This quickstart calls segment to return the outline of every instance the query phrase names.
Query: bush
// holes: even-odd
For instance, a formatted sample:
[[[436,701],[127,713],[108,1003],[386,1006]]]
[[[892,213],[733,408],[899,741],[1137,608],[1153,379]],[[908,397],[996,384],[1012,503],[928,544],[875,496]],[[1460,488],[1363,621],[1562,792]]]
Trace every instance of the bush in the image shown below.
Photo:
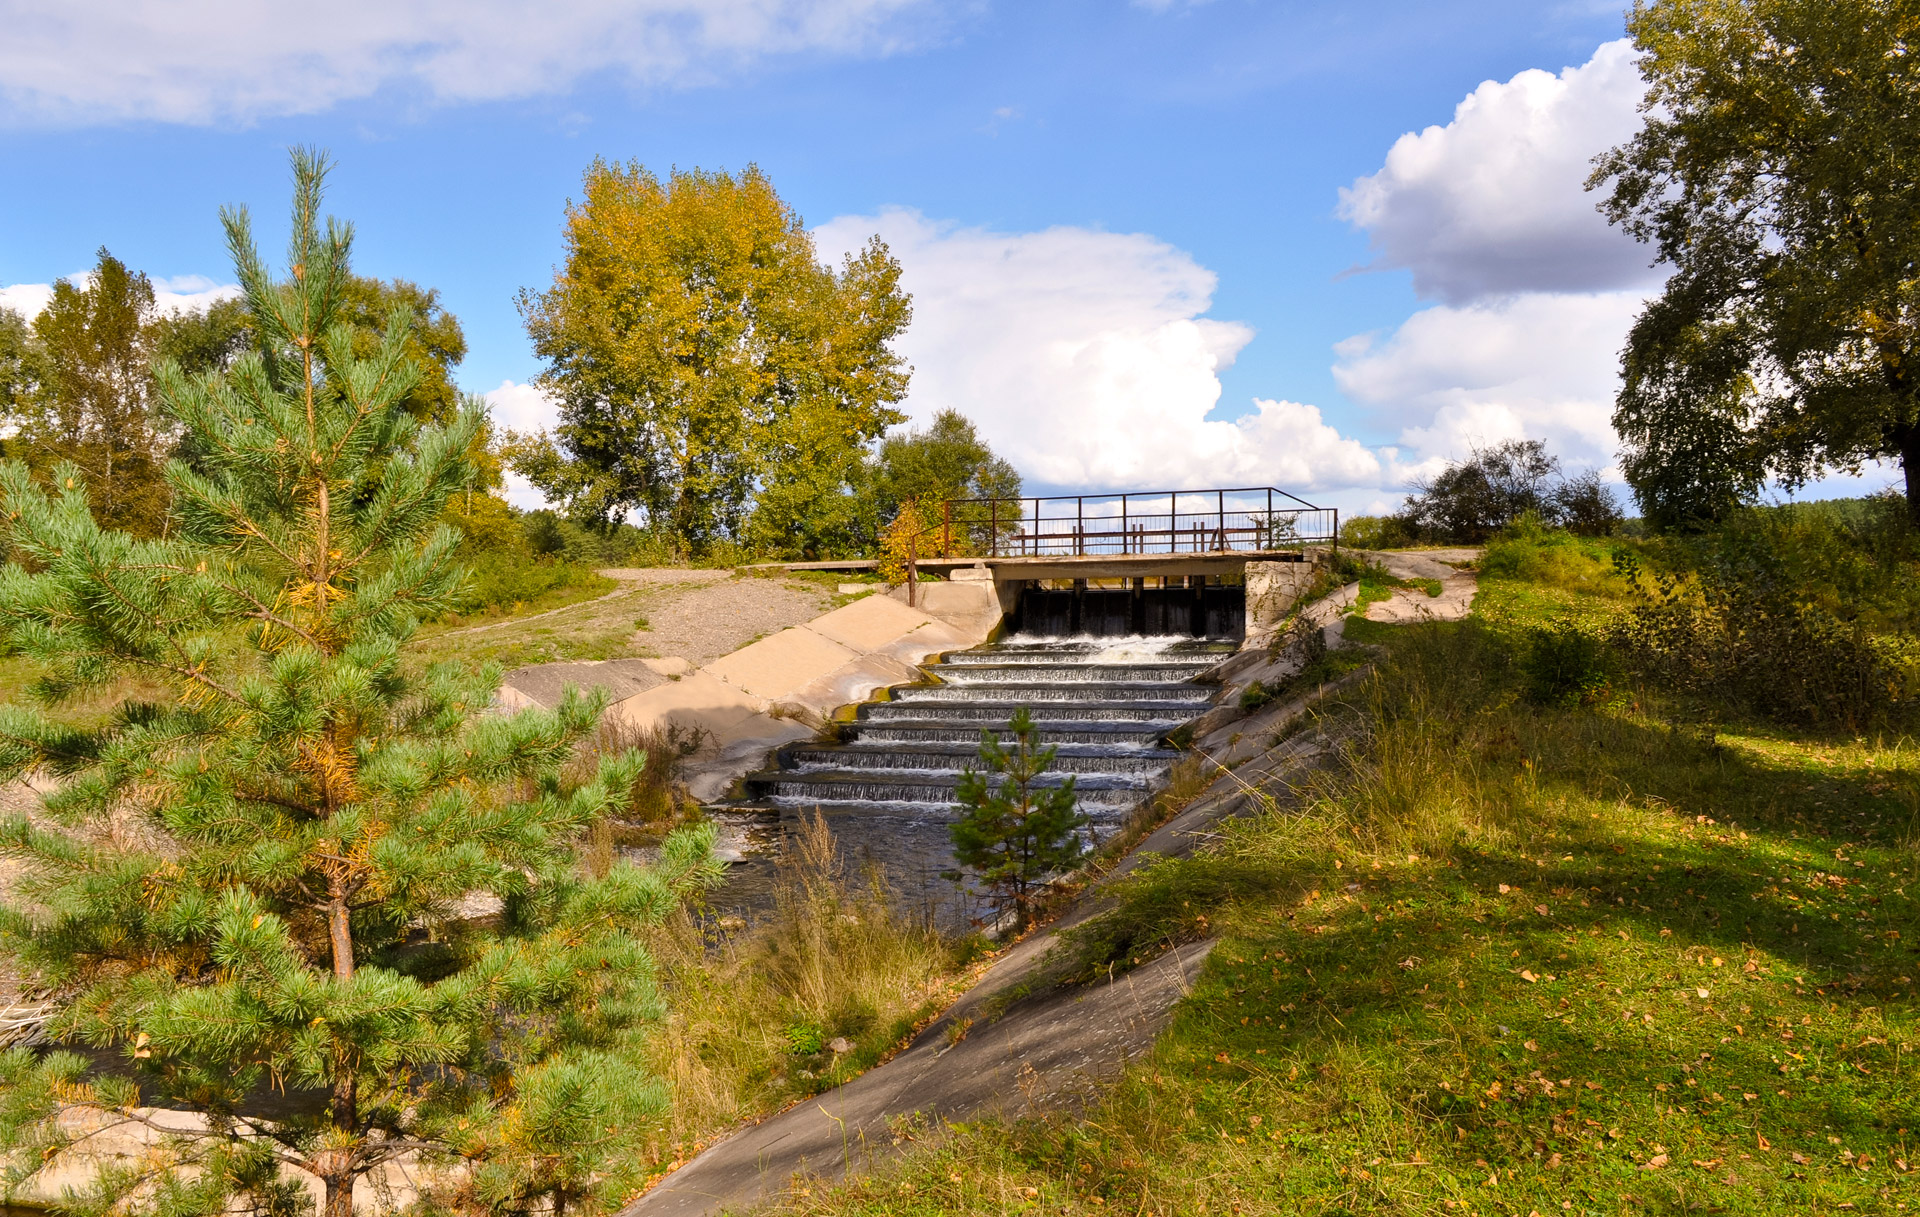
[[[1603,640],[1568,622],[1560,622],[1550,626],[1530,630],[1520,664],[1530,700],[1540,704],[1565,706],[1590,705],[1605,701],[1612,686],[1606,670],[1606,653]]]
[[[1350,517],[1341,524],[1338,535],[1341,544],[1367,550],[1402,548],[1418,544],[1420,539],[1417,529],[1408,519],[1396,515]]]
[[[589,588],[606,581],[593,570],[585,566],[551,557],[531,558],[523,552],[512,550],[483,550],[464,556],[470,577],[456,600],[458,613],[471,614],[507,610],[551,593],[572,588]]]
[[[1666,571],[1648,578],[1631,555],[1621,553],[1615,560],[1643,598],[1612,629],[1612,642],[1639,674],[1678,691],[1726,698],[1753,711],[1784,722],[1837,724],[1854,730],[1873,723],[1910,718],[1920,688],[1920,646],[1910,635],[1874,636],[1862,620],[1845,621],[1821,605],[1799,597],[1792,585],[1723,567],[1707,567],[1689,581]]]

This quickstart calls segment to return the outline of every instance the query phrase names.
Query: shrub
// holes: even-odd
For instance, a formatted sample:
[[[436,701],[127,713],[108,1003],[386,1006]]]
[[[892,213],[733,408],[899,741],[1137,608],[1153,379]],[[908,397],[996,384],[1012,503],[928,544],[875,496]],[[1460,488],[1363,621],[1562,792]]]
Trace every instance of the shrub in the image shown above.
[[[1603,640],[1569,622],[1558,622],[1550,626],[1531,629],[1519,665],[1525,678],[1528,697],[1539,704],[1568,706],[1596,704],[1605,700],[1611,687],[1606,668],[1606,654]]]
[[[1826,608],[1802,598],[1791,584],[1721,567],[1708,567],[1690,581],[1664,571],[1647,578],[1631,554],[1615,556],[1623,574],[1641,593],[1641,600],[1612,629],[1612,641],[1639,674],[1679,691],[1725,697],[1756,712],[1785,722],[1838,724],[1851,728],[1911,715],[1920,685],[1920,646],[1909,636],[1875,637],[1861,620],[1845,621]]]
[[[1621,509],[1596,472],[1564,476],[1558,460],[1537,440],[1513,440],[1474,450],[1467,460],[1453,463],[1434,479],[1416,484],[1417,494],[1408,497],[1399,516],[1424,539],[1480,544],[1530,512],[1552,525],[1567,527],[1586,535],[1605,535],[1621,522]]]
[[[1339,537],[1341,544],[1367,550],[1401,548],[1418,544],[1420,539],[1417,528],[1406,518],[1397,515],[1348,517],[1340,526]]]

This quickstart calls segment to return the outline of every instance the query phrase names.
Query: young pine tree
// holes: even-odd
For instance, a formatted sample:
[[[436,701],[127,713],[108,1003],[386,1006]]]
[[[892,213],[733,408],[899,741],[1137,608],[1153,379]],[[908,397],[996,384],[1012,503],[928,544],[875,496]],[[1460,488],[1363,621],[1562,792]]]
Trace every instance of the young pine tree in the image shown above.
[[[1037,787],[1034,782],[1052,765],[1057,749],[1040,747],[1039,732],[1024,706],[1012,717],[1013,747],[1003,746],[992,731],[983,731],[979,756],[988,770],[1002,778],[996,790],[985,774],[969,769],[961,775],[956,796],[965,813],[949,827],[957,863],[974,873],[1000,909],[1013,908],[1022,927],[1028,923],[1036,892],[1048,876],[1071,870],[1086,854],[1079,832],[1090,820],[1078,810],[1073,777],[1057,788]]]
[[[0,932],[19,976],[52,999],[51,1043],[95,1050],[0,1054],[0,1127],[19,1179],[63,1160],[62,1110],[169,1129],[167,1161],[104,1173],[72,1207],[83,1213],[298,1213],[317,1189],[325,1217],[352,1217],[355,1182],[404,1155],[459,1165],[444,1176],[451,1201],[472,1210],[565,1212],[620,1176],[660,1086],[631,1065],[635,1040],[659,1005],[649,960],[631,934],[713,873],[700,832],[670,837],[658,867],[584,875],[572,843],[638,776],[639,754],[611,756],[583,783],[561,778],[602,706],[570,693],[556,711],[486,714],[500,672],[410,667],[400,650],[421,617],[446,610],[461,578],[442,506],[464,486],[481,411],[472,401],[442,423],[422,423],[404,407],[420,371],[405,355],[410,319],[395,309],[378,348],[359,356],[342,308],[351,230],[318,218],[325,161],[297,151],[289,279],[269,276],[241,211],[223,216],[256,342],[225,371],[189,378],[167,365],[156,377],[163,404],[194,440],[200,463],[168,467],[175,511],[164,539],[141,539],[97,526],[79,470],[57,467],[51,495],[19,463],[0,466],[0,645],[43,666],[35,708],[0,708],[0,779],[33,772],[54,780],[41,814],[0,823],[0,842],[19,875]],[[130,702],[85,728],[49,715],[67,699],[129,677],[170,688],[164,701]],[[457,919],[454,906],[482,892],[502,902],[496,929]]]

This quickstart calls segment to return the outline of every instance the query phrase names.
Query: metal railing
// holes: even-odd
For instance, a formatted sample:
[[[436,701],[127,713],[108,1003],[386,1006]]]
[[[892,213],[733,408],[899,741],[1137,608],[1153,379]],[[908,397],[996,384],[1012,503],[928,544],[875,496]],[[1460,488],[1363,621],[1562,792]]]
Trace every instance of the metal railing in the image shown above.
[[[909,605],[915,605],[918,561],[929,558],[982,557],[990,558],[1071,557],[1282,551],[1312,544],[1338,544],[1338,509],[1319,507],[1273,486],[1245,488],[947,500],[940,520],[907,539],[906,578]]]
[[[954,500],[946,501],[938,530],[941,553],[993,557],[1071,557],[1224,552],[1266,552],[1337,541],[1338,509],[1319,507],[1275,487]]]

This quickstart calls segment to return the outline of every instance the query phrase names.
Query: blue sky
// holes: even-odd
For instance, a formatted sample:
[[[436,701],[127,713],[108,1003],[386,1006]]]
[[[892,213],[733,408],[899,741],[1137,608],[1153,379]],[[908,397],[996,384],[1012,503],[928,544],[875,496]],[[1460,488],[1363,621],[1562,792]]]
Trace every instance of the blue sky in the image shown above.
[[[1532,3],[1341,3],[848,0],[561,0],[538,9],[498,3],[343,2],[319,31],[286,31],[240,0],[181,0],[167,6],[1,0],[0,119],[0,300],[31,309],[36,286],[85,268],[100,244],[185,293],[229,281],[215,214],[222,203],[248,203],[267,234],[280,234],[289,143],[321,144],[338,159],[330,207],[358,225],[358,269],[439,287],[472,344],[459,378],[516,427],[543,421],[513,293],[545,283],[558,256],[561,209],[591,157],[730,169],[756,161],[817,231],[827,255],[879,229],[902,258],[921,310],[904,346],[918,368],[913,413],[951,404],[974,416],[1037,485],[1140,486],[1274,481],[1356,509],[1391,502],[1406,479],[1477,442],[1522,433],[1547,437],[1575,464],[1609,465],[1608,380],[1626,317],[1652,284],[1644,252],[1600,224],[1577,183],[1586,159],[1630,129],[1637,84],[1612,5]]]

